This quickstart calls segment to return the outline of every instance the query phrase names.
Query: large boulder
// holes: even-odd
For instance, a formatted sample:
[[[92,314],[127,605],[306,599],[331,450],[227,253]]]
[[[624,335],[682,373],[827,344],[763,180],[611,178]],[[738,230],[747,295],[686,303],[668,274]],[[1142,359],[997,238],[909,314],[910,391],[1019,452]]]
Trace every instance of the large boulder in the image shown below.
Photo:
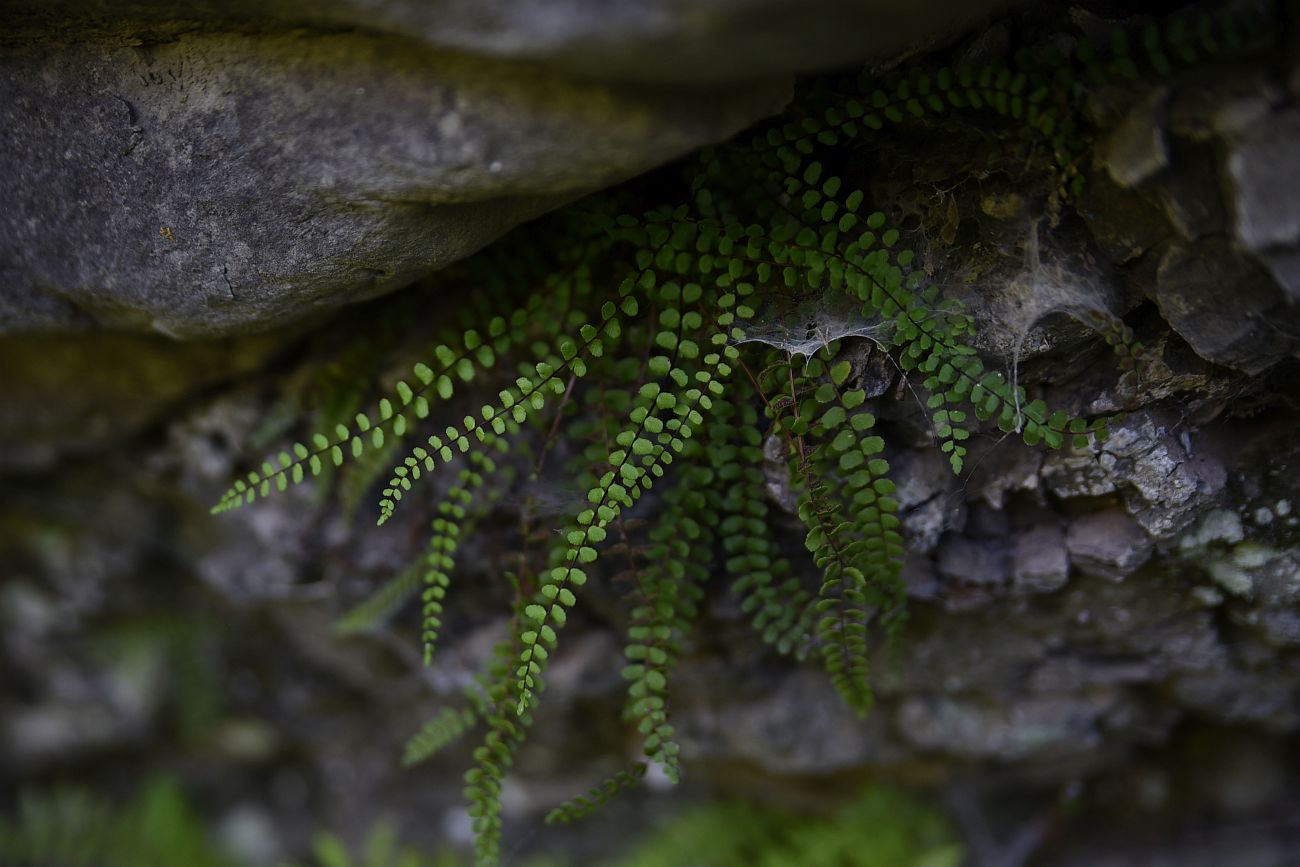
[[[957,4],[936,0],[902,10],[897,4],[744,0],[700,6],[655,0],[626,4],[513,0],[485,4],[363,0],[166,3],[58,0],[9,4],[0,14],[0,218],[0,333],[110,327],[186,338],[254,332],[400,287],[481,247],[507,229],[562,203],[730,135],[785,104],[790,73],[894,56],[910,44],[948,32],[1000,3]]]
[[[512,226],[594,189],[628,177],[710,140],[728,136],[784,102],[786,86],[730,89],[685,97],[571,82],[537,69],[514,69],[362,34],[193,35],[156,45],[31,45],[9,52],[1,64],[0,175],[8,179],[0,231],[0,279],[6,287],[0,331],[102,326],[186,337],[225,335],[266,329],[327,308],[390,291],[478,249]]]

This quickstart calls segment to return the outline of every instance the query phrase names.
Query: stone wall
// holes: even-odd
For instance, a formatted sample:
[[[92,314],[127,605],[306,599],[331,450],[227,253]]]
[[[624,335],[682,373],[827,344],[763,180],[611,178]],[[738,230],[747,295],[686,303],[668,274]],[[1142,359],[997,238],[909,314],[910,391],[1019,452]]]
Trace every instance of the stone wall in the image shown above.
[[[272,859],[296,849],[321,824],[358,837],[378,815],[396,814],[411,840],[464,839],[459,753],[408,773],[396,767],[402,741],[467,683],[507,624],[492,528],[469,551],[437,666],[420,665],[413,605],[365,635],[340,633],[334,620],[419,554],[418,516],[374,530],[362,491],[301,488],[216,520],[206,509],[240,470],[293,435],[338,358],[367,358],[381,380],[424,341],[417,323],[446,315],[459,290],[435,279],[328,319],[324,309],[403,285],[540,211],[728,133],[781,104],[788,89],[763,77],[809,69],[813,59],[799,35],[780,69],[756,48],[776,34],[745,30],[734,67],[705,67],[698,88],[630,60],[678,31],[667,5],[627,4],[625,20],[560,28],[527,45],[509,27],[429,24],[411,3],[321,4],[306,34],[232,16],[192,27],[161,21],[147,2],[119,21],[91,3],[4,13],[14,25],[0,47],[6,133],[0,267],[7,287],[0,342],[0,642],[0,760],[7,788],[74,774],[113,790],[145,768],[167,769],[203,792],[228,840]],[[647,791],[585,829],[535,837],[540,812],[621,766],[636,743],[618,719],[624,690],[614,589],[591,586],[553,667],[544,709],[504,799],[510,834],[526,848],[551,843],[591,860],[655,814],[723,790],[806,804],[832,803],[853,781],[884,777],[943,794],[979,865],[1287,865],[1297,843],[1300,794],[1300,417],[1297,413],[1300,80],[1293,40],[1246,57],[1092,95],[1086,111],[1098,130],[1079,207],[1062,215],[1040,209],[1056,185],[977,127],[905,130],[853,155],[847,175],[882,199],[981,324],[982,352],[1055,403],[1081,413],[1118,413],[1105,445],[1048,454],[987,434],[973,440],[964,476],[952,477],[892,366],[866,349],[903,507],[911,619],[897,649],[874,660],[878,708],[859,723],[818,670],[777,656],[755,638],[719,580],[674,686],[673,705],[688,781],[684,792]],[[1099,10],[1052,8],[992,23],[947,50],[955,62],[996,56],[1035,32],[1105,26]],[[1102,342],[1077,316],[1099,308],[1121,311],[1149,352],[1139,385],[1122,388]],[[294,318],[291,330],[186,343],[120,332],[240,336]],[[772,492],[783,540],[799,545],[779,484]],[[519,2],[487,7],[524,23],[537,11]],[[287,2],[258,4],[269,21],[294,21]],[[598,33],[623,34],[627,55],[590,43]],[[732,22],[742,4],[721,4],[718,21]],[[492,59],[446,55],[447,45]],[[877,58],[901,46],[872,42]],[[706,40],[689,50],[720,57]]]

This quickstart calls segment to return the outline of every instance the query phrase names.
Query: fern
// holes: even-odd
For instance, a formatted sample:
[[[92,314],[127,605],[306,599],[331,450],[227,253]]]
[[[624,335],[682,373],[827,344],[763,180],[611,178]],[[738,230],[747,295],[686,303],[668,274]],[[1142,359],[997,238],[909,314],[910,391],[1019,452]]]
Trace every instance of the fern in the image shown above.
[[[589,790],[584,794],[562,804],[550,812],[545,819],[547,824],[566,823],[585,817],[620,791],[635,785],[645,774],[648,765],[638,761],[625,770],[620,771],[599,785]]]
[[[415,849],[399,847],[396,831],[392,823],[380,822],[373,827],[359,855],[355,859],[341,839],[331,834],[321,834],[313,842],[313,867],[458,867],[462,860],[448,852],[430,856]]]
[[[940,816],[901,793],[882,788],[868,788],[835,814],[821,819],[799,816],[740,802],[726,802],[692,810],[657,829],[649,838],[615,863],[616,867],[664,867],[688,863],[694,867],[730,867],[739,863],[759,867],[803,867],[807,865],[833,865],[849,867],[954,867],[962,863],[964,852]]]
[[[402,759],[402,764],[408,767],[428,760],[458,739],[474,726],[478,720],[477,714],[469,708],[444,708],[441,712],[422,727],[420,731],[407,742]]]
[[[625,650],[628,663],[621,674],[629,683],[625,717],[634,722],[643,739],[643,752],[649,760],[660,765],[670,782],[679,780],[678,749],[669,719],[666,691],[672,669],[681,653],[681,644],[696,616],[713,544],[713,528],[692,518],[693,514],[708,514],[699,488],[707,481],[708,470],[698,462],[681,470],[682,483],[665,492],[662,513],[648,534],[649,540],[637,578],[638,605],[632,609]],[[698,459],[704,450],[688,447]]]
[[[1027,446],[1079,447],[1106,436],[1106,420],[1075,418],[1029,396],[1018,381],[988,367],[973,348],[975,322],[931,284],[905,233],[835,170],[846,148],[908,124],[942,125],[955,116],[980,119],[1055,180],[1045,209],[1053,220],[1082,192],[1080,166],[1092,143],[1081,107],[1091,89],[1196,62],[1199,56],[1237,50],[1259,28],[1223,18],[1176,19],[1152,30],[1118,32],[1103,45],[1079,38],[978,69],[913,66],[884,77],[814,83],[784,118],[743,141],[708,149],[687,165],[675,204],[618,213],[627,197],[616,193],[576,205],[537,236],[562,251],[550,268],[466,266],[465,273],[517,308],[484,312],[488,325],[444,338],[378,406],[293,445],[233,485],[214,510],[232,509],[414,434],[380,495],[378,523],[389,521],[426,473],[458,472],[435,518],[424,566],[422,641],[431,657],[460,546],[494,502],[538,481],[550,449],[561,437],[574,446],[568,468],[586,494],[551,532],[546,564],[537,563],[527,526],[517,569],[506,576],[516,597],[511,630],[466,709],[445,708],[407,747],[406,762],[419,762],[481,722],[486,731],[465,780],[479,864],[494,864],[501,844],[500,792],[546,686],[547,669],[588,581],[628,578],[626,718],[642,737],[643,757],[676,782],[682,769],[670,714],[670,676],[681,657],[706,579],[720,563],[755,630],[780,653],[817,656],[846,703],[863,715],[872,705],[867,662],[875,632],[895,645],[907,620],[900,567],[905,546],[884,438],[868,394],[855,379],[851,344],[866,339],[889,356],[922,400],[935,441],[957,475],[965,471],[971,437],[994,430],[1017,434]],[[764,462],[773,449],[784,465],[810,563],[792,562],[773,540]],[[1140,377],[1145,351],[1121,319],[1103,311],[1081,317],[1115,349],[1120,386],[1131,388]],[[805,333],[781,313],[828,300],[853,308],[857,326],[846,334]],[[552,814],[556,822],[582,816],[634,781],[643,762]],[[380,592],[365,612],[386,611],[413,582],[408,575]],[[520,472],[525,454],[536,456],[530,472]]]
[[[791,573],[789,561],[781,557],[770,537],[767,501],[761,467],[763,456],[753,391],[741,386],[731,405],[723,405],[719,422],[713,426],[709,455],[718,482],[725,486],[716,496],[715,514],[721,515],[719,530],[722,540],[725,570],[733,579],[732,589],[740,598],[742,611],[752,615],[752,624],[765,641],[784,653],[792,653],[801,658],[806,654],[815,611],[812,596]]]
[[[10,820],[0,816],[0,864],[36,867],[137,867],[141,865],[184,864],[196,867],[232,867],[233,862],[214,849],[204,827],[174,784],[160,779],[148,783],[125,805],[75,789],[24,792],[18,802],[18,815]]]

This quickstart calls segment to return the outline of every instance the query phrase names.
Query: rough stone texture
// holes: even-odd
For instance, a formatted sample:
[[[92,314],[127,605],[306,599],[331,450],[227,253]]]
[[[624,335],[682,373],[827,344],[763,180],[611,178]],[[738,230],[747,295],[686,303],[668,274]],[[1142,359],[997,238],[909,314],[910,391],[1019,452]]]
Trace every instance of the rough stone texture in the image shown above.
[[[287,33],[278,35],[189,34],[155,45],[90,44],[9,46],[0,57],[0,88],[8,95],[0,109],[0,203],[0,280],[7,288],[0,306],[0,332],[101,326],[191,338],[260,330],[398,288],[481,247],[505,230],[585,192],[626,178],[706,142],[722,138],[781,106],[789,90],[780,85],[675,94],[568,81],[544,70],[507,67],[364,35]]]
[[[813,7],[788,0],[729,0],[701,10],[664,0],[611,4],[514,0],[428,4],[422,0],[339,0],[174,4],[60,0],[6,4],[0,11],[0,89],[7,95],[0,112],[0,333],[107,327],[187,338],[257,332],[403,287],[551,208],[734,133],[785,104],[790,73],[895,57],[906,48],[948,36],[1006,2],[958,3],[928,0],[918,6],[821,0]]]
[[[1262,258],[1265,263],[1269,268],[1278,284],[1284,289],[1293,302],[1300,300],[1300,251],[1290,250],[1277,253],[1265,253]]]
[[[1169,107],[1169,128],[1176,135],[1195,141],[1211,141],[1239,135],[1264,118],[1282,101],[1281,88],[1263,72],[1252,69],[1240,69],[1231,71],[1220,71],[1199,78],[1199,87],[1188,87],[1180,93],[1176,102]]]
[[[1060,751],[1082,751],[1099,745],[1098,727],[1104,715],[1112,711],[1117,696],[1095,693],[1083,701],[1063,696],[1026,698],[1013,704],[999,699],[964,701],[943,697],[933,699],[915,698],[906,700],[899,709],[896,723],[910,744],[921,750],[943,752],[969,758],[994,758],[1009,762],[1034,756],[1047,758]]]
[[[1093,443],[1085,454],[1056,453],[1049,456],[1043,468],[1043,477],[1049,491],[1060,497],[1101,496],[1116,493],[1123,495],[1128,511],[1147,532],[1157,538],[1168,538],[1185,527],[1197,511],[1214,502],[1225,484],[1226,474],[1222,464],[1211,454],[1196,454],[1191,438],[1175,435],[1169,428],[1168,419],[1142,411],[1116,424],[1109,441],[1099,446]]]

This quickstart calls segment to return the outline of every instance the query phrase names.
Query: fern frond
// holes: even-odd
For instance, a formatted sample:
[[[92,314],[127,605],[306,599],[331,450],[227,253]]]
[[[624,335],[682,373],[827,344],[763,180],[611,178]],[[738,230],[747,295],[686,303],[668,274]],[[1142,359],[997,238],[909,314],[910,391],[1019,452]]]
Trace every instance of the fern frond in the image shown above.
[[[264,462],[259,470],[250,472],[245,480],[238,480],[211,510],[216,514],[251,503],[258,497],[267,497],[273,488],[282,491],[322,472],[326,461],[337,467],[345,461],[345,454],[357,459],[369,448],[382,448],[388,436],[399,438],[405,436],[411,423],[428,417],[430,396],[448,400],[454,391],[453,375],[465,382],[473,381],[476,368],[487,368],[494,364],[499,351],[509,348],[511,332],[505,320],[499,317],[489,323],[487,343],[473,328],[462,333],[459,352],[442,343],[434,351],[439,365],[435,368],[420,362],[413,367],[413,374],[419,384],[414,388],[405,381],[396,383],[392,396],[381,399],[373,416],[358,411],[352,425],[339,424],[330,432],[317,432],[311,439],[311,445],[298,441],[277,456],[278,467],[270,461]]]
[[[621,304],[605,303],[595,324],[581,325],[578,339],[563,337],[556,341],[556,354],[533,364],[530,371],[517,377],[513,386],[501,391],[497,405],[484,405],[478,417],[466,415],[460,426],[447,426],[444,437],[435,434],[428,437],[425,444],[414,448],[393,471],[393,475],[380,500],[380,515],[377,523],[381,525],[390,519],[403,495],[422,474],[451,461],[455,453],[467,453],[474,444],[483,442],[489,434],[505,435],[511,425],[522,424],[546,405],[548,396],[561,396],[567,391],[566,377],[582,378],[588,372],[586,357],[600,357],[604,350],[604,339],[618,337],[620,333],[619,316],[634,316],[638,308],[634,298],[624,298]]]
[[[684,389],[681,399],[652,380],[641,388],[636,405],[629,416],[630,425],[618,439],[621,448],[609,455],[609,469],[587,494],[591,507],[578,514],[575,527],[565,535],[569,545],[562,565],[552,568],[541,579],[539,598],[523,610],[528,628],[521,636],[523,648],[517,673],[518,707],[520,714],[532,703],[543,665],[556,643],[556,631],[567,623],[567,612],[577,602],[570,587],[581,587],[588,578],[584,568],[597,560],[597,546],[606,538],[608,524],[637,501],[684,448],[684,442],[704,424],[704,415],[713,405],[732,369],[730,363],[738,354],[722,334],[715,334],[708,343],[718,349],[703,356],[704,367],[694,373],[696,385]],[[665,374],[674,381],[691,381],[683,369],[670,364]]]
[[[647,767],[645,762],[635,762],[627,768],[618,772],[600,784],[588,790],[585,794],[565,802],[548,813],[545,819],[546,824],[564,824],[584,818],[617,794],[635,785],[644,777]]]
[[[513,764],[514,756],[532,722],[531,714],[518,712],[513,696],[513,683],[503,666],[501,674],[488,688],[487,709],[484,718],[488,731],[482,743],[474,752],[475,766],[465,774],[465,794],[475,838],[475,863],[481,867],[496,865],[499,855],[501,827],[501,788],[505,773]],[[517,646],[513,643],[507,646],[513,651]]]
[[[719,506],[721,521],[719,528],[724,554],[724,568],[732,580],[732,590],[741,599],[741,607],[766,643],[802,659],[807,652],[813,620],[812,596],[791,573],[789,562],[779,554],[769,535],[767,496],[763,474],[762,435],[758,429],[752,390],[741,385],[733,389],[733,401],[719,410],[720,420],[711,427],[710,457],[718,480],[726,485]]]
[[[207,832],[174,783],[161,779],[150,781],[125,804],[116,804],[77,789],[21,792],[16,823],[0,817],[0,863],[20,865],[58,865],[62,867],[134,867],[145,864],[185,864],[197,867],[233,867],[208,838]]]
[[[708,555],[714,539],[707,520],[700,523],[691,515],[704,512],[704,496],[698,488],[710,474],[706,468],[694,463],[681,469],[679,483],[664,493],[663,511],[649,535],[650,543],[643,556],[644,564],[636,574],[640,604],[632,610],[625,653],[628,663],[621,673],[629,683],[625,717],[634,722],[643,738],[644,756],[660,765],[670,782],[679,782],[678,749],[669,717],[666,697],[670,674],[681,651],[681,641],[698,612],[698,603],[702,595],[701,585],[708,579]],[[683,458],[702,457],[703,449],[692,439],[683,452]]]
[[[445,499],[438,506],[439,515],[433,521],[424,561],[421,636],[425,664],[430,665],[442,622],[443,604],[455,565],[455,553],[465,533],[470,508],[477,505],[481,514],[483,504],[476,504],[479,499],[491,503],[503,493],[505,484],[513,477],[513,470],[504,462],[500,464],[484,452],[472,452],[470,456],[470,467],[462,470],[457,483],[450,488]],[[502,459],[508,450],[507,441],[490,433],[484,440],[485,447],[493,449]],[[485,495],[481,491],[487,478],[501,476]]]
[[[402,759],[402,766],[409,767],[428,760],[461,737],[478,722],[478,714],[471,708],[448,708],[443,709],[408,740],[405,746]]]
[[[377,627],[419,589],[421,583],[422,563],[417,559],[334,622],[334,628],[342,634],[353,634],[371,631]]]

